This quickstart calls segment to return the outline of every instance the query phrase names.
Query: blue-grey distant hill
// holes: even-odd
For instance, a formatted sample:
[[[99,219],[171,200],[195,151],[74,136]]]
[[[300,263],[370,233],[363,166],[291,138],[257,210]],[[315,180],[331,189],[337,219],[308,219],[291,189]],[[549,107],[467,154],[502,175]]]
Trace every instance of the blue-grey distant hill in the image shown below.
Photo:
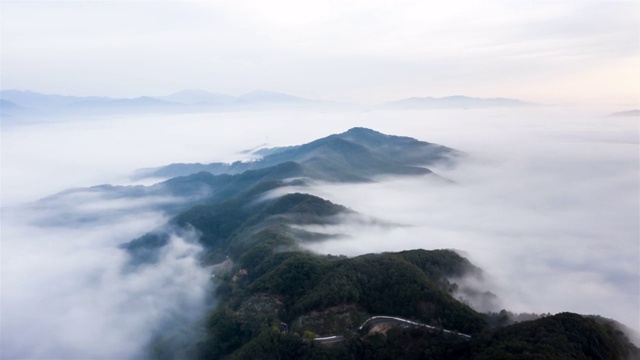
[[[1,99],[0,100],[0,114],[7,115],[9,115],[13,113],[21,113],[27,111],[28,111],[28,109],[19,105],[18,105],[13,102],[7,100]]]
[[[239,96],[215,93],[197,89],[187,89],[169,95],[156,97],[144,96],[133,98],[118,98],[91,96],[70,96],[50,94],[44,94],[26,90],[0,90],[0,99],[8,102],[4,108],[3,115],[22,115],[18,108],[27,108],[32,110],[32,114],[51,115],[77,115],[104,114],[128,112],[158,112],[167,113],[203,111],[256,109],[298,107],[305,106],[316,107],[333,106],[328,102],[304,98],[282,93],[262,90],[253,91]]]
[[[423,166],[450,159],[460,153],[444,146],[421,141],[407,137],[386,135],[366,128],[353,128],[346,132],[329,136],[303,145],[258,150],[253,154],[261,156],[260,160],[245,162],[200,164],[201,163],[178,163],[158,168],[142,169],[136,172],[135,178],[164,178],[187,175],[204,171],[215,175],[228,174],[238,174],[248,170],[257,170],[288,162],[294,162],[304,168],[304,172],[317,179],[332,181],[368,181],[371,177],[382,174],[424,174],[430,172]]]
[[[451,108],[462,109],[483,108],[506,107],[517,107],[532,106],[537,104],[535,104],[516,99],[502,98],[480,98],[457,95],[453,96],[439,98],[429,97],[412,97],[382,104],[380,107],[384,109],[405,109],[409,110],[416,109],[446,109]]]
[[[0,99],[11,102],[21,107],[37,109],[54,109],[63,108],[75,102],[92,100],[95,101],[107,98],[93,97],[82,97],[45,94],[35,92],[27,90],[2,90],[0,93]]]
[[[640,110],[636,109],[633,110],[617,112],[611,114],[608,116],[615,117],[640,117]]]
[[[206,111],[225,111],[279,109],[336,109],[358,109],[358,106],[306,98],[284,93],[262,90],[256,90],[237,96],[196,89],[187,89],[163,96],[143,96],[132,98],[118,98],[94,96],[72,96],[40,93],[27,90],[0,90],[0,99],[9,102],[3,109],[3,116],[14,116],[28,115],[32,116],[99,115],[118,113],[184,113]],[[386,103],[374,108],[381,109],[404,110],[411,109],[464,109],[535,106],[535,104],[516,99],[500,98],[479,98],[464,96],[450,96],[441,98],[425,97],[414,97]]]
[[[16,104],[10,101],[2,99],[0,99],[0,109],[24,109],[23,107]]]
[[[37,110],[27,107],[19,105],[11,101],[3,99],[0,99],[0,123],[2,126],[6,126],[24,122],[23,119],[26,117],[33,116],[38,114]]]
[[[132,112],[164,110],[178,107],[182,105],[150,97],[124,98],[116,98],[92,96],[69,96],[50,94],[44,94],[30,91],[14,90],[4,90],[0,92],[0,99],[10,102],[21,108],[25,108],[30,110],[28,113],[17,108],[8,108],[6,112],[9,115],[51,116],[97,114],[105,114],[121,112]]]

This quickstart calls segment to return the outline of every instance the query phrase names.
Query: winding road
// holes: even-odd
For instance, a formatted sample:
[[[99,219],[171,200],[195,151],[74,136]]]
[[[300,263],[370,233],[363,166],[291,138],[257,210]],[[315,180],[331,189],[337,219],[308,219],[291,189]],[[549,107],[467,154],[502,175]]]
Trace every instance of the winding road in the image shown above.
[[[344,340],[344,336],[340,335],[336,335],[338,336],[321,337],[317,337],[313,339],[314,342],[326,344],[330,343],[339,342]]]
[[[439,332],[458,336],[466,340],[471,339],[471,336],[466,334],[460,333],[456,331],[444,329],[432,326],[397,317],[385,316],[375,316],[366,320],[358,329],[358,331],[362,331],[366,330],[367,332],[372,328],[378,325],[386,324],[397,325],[403,325],[421,327],[429,329],[435,332]],[[340,334],[335,336],[321,337],[317,337],[313,339],[314,342],[326,344],[343,341],[344,337]]]

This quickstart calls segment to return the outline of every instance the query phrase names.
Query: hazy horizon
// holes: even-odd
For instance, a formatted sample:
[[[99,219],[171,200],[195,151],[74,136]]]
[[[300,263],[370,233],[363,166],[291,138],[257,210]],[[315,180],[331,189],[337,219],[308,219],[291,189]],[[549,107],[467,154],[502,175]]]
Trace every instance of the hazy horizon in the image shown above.
[[[638,104],[640,89],[640,3],[633,1],[582,1],[530,3],[499,1],[430,2],[406,1],[297,3],[284,1],[268,2],[199,2],[1,1],[2,44],[0,84],[1,89],[27,89],[44,93],[122,97],[159,96],[190,88],[239,95],[259,88],[322,100],[370,104],[416,96],[441,97],[458,94],[484,98],[507,97],[548,104],[609,105]]]

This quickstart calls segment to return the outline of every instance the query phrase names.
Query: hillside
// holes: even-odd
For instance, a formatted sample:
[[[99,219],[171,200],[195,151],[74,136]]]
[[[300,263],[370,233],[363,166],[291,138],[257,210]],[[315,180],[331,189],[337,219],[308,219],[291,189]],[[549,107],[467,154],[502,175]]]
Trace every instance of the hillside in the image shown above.
[[[271,333],[271,327],[283,322],[288,324],[289,334],[300,334],[299,340],[302,346],[302,336],[342,334],[353,331],[372,314],[392,313],[421,320],[437,326],[455,328],[471,333],[479,333],[486,323],[482,316],[453,298],[446,277],[475,270],[466,260],[453,252],[445,250],[435,251],[416,250],[408,252],[366,255],[351,259],[342,257],[320,256],[302,252],[275,253],[265,257],[256,267],[247,256],[241,262],[250,265],[221,277],[218,293],[223,299],[223,304],[210,314],[206,326],[206,337],[192,347],[197,350],[197,358],[215,358],[233,353],[240,356],[251,349],[261,337]]]
[[[255,161],[246,162],[199,164],[172,164],[164,167],[138,170],[135,178],[157,177],[161,178],[181,176],[204,171],[215,175],[226,174],[238,174],[246,171],[265,168],[286,162],[295,162],[305,167],[306,171],[315,179],[330,181],[366,181],[377,175],[389,174],[408,175],[427,174],[431,172],[422,166],[451,160],[462,153],[447,147],[417,140],[412,138],[387,135],[366,128],[353,128],[343,133],[329,136],[303,145],[259,150],[254,153],[262,158]]]
[[[442,161],[454,161],[461,155],[456,150],[406,137],[386,135],[369,129],[356,128],[302,145],[259,150],[262,160],[246,163],[204,165],[208,170],[190,173],[196,169],[189,165],[161,168],[156,171],[183,171],[187,173],[150,186],[101,186],[69,190],[41,200],[37,205],[47,208],[56,207],[62,214],[66,197],[84,196],[88,199],[130,200],[140,198],[165,199],[147,206],[163,211],[169,219],[165,224],[121,245],[129,259],[123,272],[134,273],[157,264],[174,236],[186,235],[203,248],[198,260],[202,267],[210,267],[213,290],[209,295],[206,316],[184,327],[171,328],[154,335],[147,349],[150,358],[161,359],[377,359],[398,358],[417,359],[428,356],[445,359],[525,359],[529,358],[622,359],[638,357],[638,352],[614,323],[604,319],[565,313],[513,324],[498,314],[481,314],[456,298],[459,279],[482,279],[482,271],[455,251],[418,249],[393,253],[371,254],[351,258],[311,253],[305,249],[310,243],[341,238],[349,234],[311,231],[308,225],[321,226],[336,225],[348,219],[368,219],[366,215],[305,192],[309,184],[317,181],[340,182],[370,182],[382,175],[413,176],[434,174],[423,166]],[[495,296],[476,286],[472,291],[480,295]],[[373,318],[373,325],[361,326]]]
[[[640,110],[636,109],[632,110],[624,111],[612,113],[608,116],[613,117],[639,117],[640,115]]]
[[[46,206],[54,206],[64,201],[64,197],[80,193],[100,194],[111,199],[121,199],[160,197],[169,197],[170,201],[155,204],[155,209],[174,215],[197,204],[218,203],[231,199],[250,189],[270,183],[271,189],[292,186],[303,186],[310,181],[343,182],[370,182],[383,175],[396,175],[405,176],[426,175],[447,181],[424,166],[441,162],[453,162],[463,154],[451,148],[406,137],[386,135],[366,128],[354,128],[343,133],[329,136],[303,145],[258,150],[257,154],[264,156],[261,160],[249,162],[198,164],[174,164],[155,169],[138,170],[136,178],[159,177],[169,179],[150,186],[126,186],[100,185],[87,188],[72,189],[44,198],[39,204]]]

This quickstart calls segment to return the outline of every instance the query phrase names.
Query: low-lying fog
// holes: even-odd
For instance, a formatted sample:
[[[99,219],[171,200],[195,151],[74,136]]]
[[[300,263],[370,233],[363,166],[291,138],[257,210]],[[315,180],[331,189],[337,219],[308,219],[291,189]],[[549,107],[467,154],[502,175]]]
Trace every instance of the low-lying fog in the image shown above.
[[[358,126],[446,145],[466,152],[468,156],[455,167],[431,169],[454,181],[455,185],[432,184],[427,178],[387,178],[373,184],[315,186],[309,191],[369,216],[408,226],[392,228],[345,224],[325,231],[346,233],[350,236],[312,246],[318,252],[347,255],[418,248],[451,248],[460,250],[486,272],[487,284],[498,297],[501,307],[518,312],[551,312],[568,311],[612,317],[636,330],[640,330],[640,190],[638,118],[606,117],[609,112],[559,108],[324,113],[320,112],[236,112],[203,114],[79,119],[2,128],[2,309],[1,343],[3,358],[135,358],[151,336],[165,325],[191,321],[204,312],[208,274],[193,261],[198,249],[191,238],[176,237],[158,265],[132,272],[122,271],[126,258],[116,246],[152,229],[167,220],[137,202],[93,204],[65,204],[64,212],[50,207],[38,210],[22,204],[68,188],[106,183],[126,184],[134,169],[178,162],[232,161],[244,157],[238,152],[261,145],[280,146],[299,144]],[[105,215],[86,222],[58,217],[71,211]]]

